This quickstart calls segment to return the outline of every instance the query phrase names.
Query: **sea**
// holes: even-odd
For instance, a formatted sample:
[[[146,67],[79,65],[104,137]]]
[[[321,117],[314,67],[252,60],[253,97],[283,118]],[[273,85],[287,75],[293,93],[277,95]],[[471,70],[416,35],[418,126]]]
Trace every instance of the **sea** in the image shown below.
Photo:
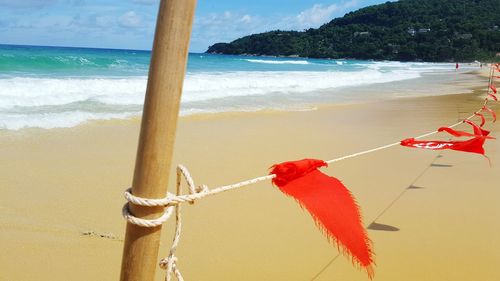
[[[151,51],[34,46],[0,45],[0,130],[18,130],[26,128],[41,128],[46,129],[72,127],[94,120],[127,119],[140,116],[144,99]],[[337,60],[243,56],[215,55],[190,52],[181,105],[181,115],[206,114],[230,112],[273,110],[286,111],[315,109],[315,104],[322,103],[348,102],[357,98],[351,88],[372,85],[417,79],[425,74],[455,72],[455,64],[445,63],[412,63],[381,61]]]

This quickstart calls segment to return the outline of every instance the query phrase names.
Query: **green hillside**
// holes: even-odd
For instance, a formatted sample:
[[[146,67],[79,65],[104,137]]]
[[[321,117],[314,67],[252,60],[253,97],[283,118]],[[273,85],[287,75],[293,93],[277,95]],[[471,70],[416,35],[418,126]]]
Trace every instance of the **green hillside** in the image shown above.
[[[452,61],[499,60],[495,56],[500,50],[500,0],[401,0],[364,8],[347,14],[343,17],[335,19],[319,28],[302,31],[274,31],[247,36],[228,43],[218,43],[208,48],[207,53],[264,55],[273,56],[294,56],[318,58],[343,58],[410,61]]]

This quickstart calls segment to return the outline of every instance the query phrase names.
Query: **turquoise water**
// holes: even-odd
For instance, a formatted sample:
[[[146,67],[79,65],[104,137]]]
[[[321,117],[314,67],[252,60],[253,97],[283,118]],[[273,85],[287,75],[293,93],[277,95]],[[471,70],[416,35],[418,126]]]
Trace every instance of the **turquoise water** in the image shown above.
[[[32,127],[46,128],[71,127],[90,120],[105,119],[122,119],[140,115],[146,85],[150,56],[150,51],[52,47],[0,45],[0,129],[14,130]],[[341,97],[333,90],[365,85],[385,83],[418,78],[425,73],[440,72],[453,70],[453,64],[382,62],[347,60],[333,60],[215,55],[190,53],[183,95],[181,114],[214,113],[228,111],[254,111],[267,109],[286,110],[308,109],[310,101],[337,102]],[[342,100],[350,98],[343,95]]]
[[[80,48],[0,45],[0,75],[5,76],[54,77],[102,77],[143,76],[147,75],[150,58],[150,51]],[[190,53],[189,57],[188,68],[189,73],[212,72],[245,71],[331,71],[342,67],[342,71],[356,71],[362,68],[362,61],[343,61],[278,58],[260,58],[245,56],[233,56]]]

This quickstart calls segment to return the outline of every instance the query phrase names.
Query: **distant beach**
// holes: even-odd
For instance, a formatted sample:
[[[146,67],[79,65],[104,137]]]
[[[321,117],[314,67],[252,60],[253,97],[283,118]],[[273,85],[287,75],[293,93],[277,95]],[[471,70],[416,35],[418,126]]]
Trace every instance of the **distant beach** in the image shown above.
[[[131,184],[139,130],[139,113],[143,97],[148,54],[129,51],[77,49],[58,50],[63,56],[57,60],[52,50],[20,50],[15,47],[11,65],[0,70],[0,242],[0,280],[118,280],[125,223],[119,214],[124,201],[121,193]],[[484,97],[486,82],[473,65],[456,72],[450,64],[309,60],[302,59],[211,56],[191,53],[182,116],[180,120],[173,163],[187,165],[198,184],[207,184],[211,187],[232,183],[266,174],[271,165],[283,161],[307,158],[330,159],[428,132],[466,117],[476,110]],[[453,280],[499,280],[500,274],[496,266],[500,261],[500,244],[499,165],[500,153],[498,141],[488,141],[485,147],[493,165],[481,156],[455,152],[420,151],[397,147],[333,165],[324,171],[341,179],[357,198],[362,209],[365,224],[375,223],[369,231],[377,254],[376,280],[392,281]],[[310,217],[268,182],[202,200],[184,208],[184,231],[178,256],[186,280],[216,281],[221,280],[367,280],[366,274],[353,268],[348,259],[334,257],[339,253],[317,230]],[[165,256],[172,237],[173,225],[166,223],[160,253]],[[497,123],[487,127],[496,137],[500,130]],[[22,66],[12,67],[21,56],[25,60]],[[156,281],[163,280],[163,272],[158,270]],[[10,60],[3,50],[0,60]]]

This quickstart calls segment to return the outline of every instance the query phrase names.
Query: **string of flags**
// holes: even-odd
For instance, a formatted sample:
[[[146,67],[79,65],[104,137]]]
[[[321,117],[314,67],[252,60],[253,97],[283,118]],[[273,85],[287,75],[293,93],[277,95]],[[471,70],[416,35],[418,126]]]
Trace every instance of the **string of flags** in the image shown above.
[[[339,179],[326,175],[317,169],[328,165],[325,161],[314,159],[305,159],[303,160],[286,162],[274,165],[270,168],[270,173],[275,175],[273,182],[283,193],[295,199],[301,207],[309,212],[316,224],[330,242],[334,242],[344,255],[350,257],[353,263],[365,269],[370,279],[374,277],[374,253],[371,241],[362,223],[361,211],[354,197],[344,184]],[[471,126],[472,132],[460,131],[447,127],[442,127],[437,130],[458,139],[448,141],[430,140],[417,140],[413,137],[401,141],[400,145],[405,147],[434,150],[452,150],[485,155],[484,144],[487,140],[495,139],[482,127],[487,123],[483,112],[488,112],[492,117],[493,122],[496,122],[496,113],[487,105],[491,101],[498,101],[497,94],[497,89],[494,83],[496,78],[500,78],[500,64],[493,64],[491,69],[486,96],[481,109],[473,114],[482,120],[479,125],[467,118],[463,122]],[[459,140],[467,136],[468,140]]]
[[[483,147],[484,144],[487,139],[494,139],[493,137],[489,137],[490,131],[485,130],[475,123],[467,119],[463,122],[472,126],[474,133],[470,133],[462,131],[458,131],[451,128],[445,127],[438,128],[438,132],[445,132],[455,137],[471,137],[473,138],[463,141],[418,141],[413,138],[406,139],[401,141],[402,146],[425,149],[436,150],[442,150],[449,149],[453,150],[473,153],[477,153],[483,155],[486,153]]]
[[[424,149],[437,150],[443,150],[447,149],[480,154],[485,156],[484,144],[487,139],[495,139],[488,136],[491,133],[483,128],[486,122],[484,115],[481,112],[485,111],[491,114],[494,122],[496,122],[496,115],[494,111],[488,107],[488,104],[491,100],[498,101],[496,94],[497,94],[497,90],[494,84],[494,78],[497,77],[492,74],[496,71],[500,73],[500,68],[498,64],[496,64],[492,67],[487,94],[482,108],[473,115],[481,118],[481,124],[478,125],[469,119],[465,119],[464,123],[471,125],[474,133],[469,133],[461,131],[457,131],[450,128],[439,128],[437,132],[446,132],[455,137],[473,137],[469,139],[461,141],[462,140],[440,141],[435,140],[429,141],[418,141],[413,138],[406,139],[401,141],[402,146]]]
[[[322,173],[319,169],[331,163],[361,155],[400,145],[405,147],[434,150],[452,150],[485,155],[484,144],[487,140],[496,139],[483,127],[487,122],[484,112],[490,113],[493,123],[497,118],[496,113],[487,105],[492,101],[497,101],[497,89],[494,83],[496,78],[500,78],[500,64],[492,64],[486,96],[481,108],[462,122],[469,125],[472,130],[468,132],[453,129],[460,124],[459,122],[448,127],[440,127],[437,131],[413,138],[409,138],[402,141],[328,161],[313,159],[307,159],[286,162],[274,165],[270,169],[270,175],[216,188],[210,190],[205,186],[198,190],[187,170],[183,167],[178,168],[178,192],[177,196],[169,195],[163,199],[147,199],[133,196],[128,190],[125,194],[128,201],[140,206],[170,206],[164,216],[158,219],[152,220],[139,219],[128,213],[128,203],[124,209],[124,215],[128,222],[145,227],[154,227],[164,222],[171,215],[173,205],[176,209],[176,232],[169,256],[160,263],[167,271],[166,279],[170,280],[173,273],[179,280],[183,280],[177,267],[175,254],[179,241],[181,225],[179,203],[192,202],[203,197],[246,186],[270,179],[283,193],[295,199],[301,207],[309,212],[316,224],[330,242],[336,244],[340,252],[351,259],[354,265],[364,269],[371,280],[374,276],[374,268],[375,264],[372,243],[363,225],[361,212],[354,196],[349,190],[339,179]],[[455,138],[449,141],[431,140],[419,140],[436,133],[446,133]],[[192,193],[188,195],[180,195],[180,175],[185,177]],[[482,121],[479,125],[470,119],[477,116]]]

